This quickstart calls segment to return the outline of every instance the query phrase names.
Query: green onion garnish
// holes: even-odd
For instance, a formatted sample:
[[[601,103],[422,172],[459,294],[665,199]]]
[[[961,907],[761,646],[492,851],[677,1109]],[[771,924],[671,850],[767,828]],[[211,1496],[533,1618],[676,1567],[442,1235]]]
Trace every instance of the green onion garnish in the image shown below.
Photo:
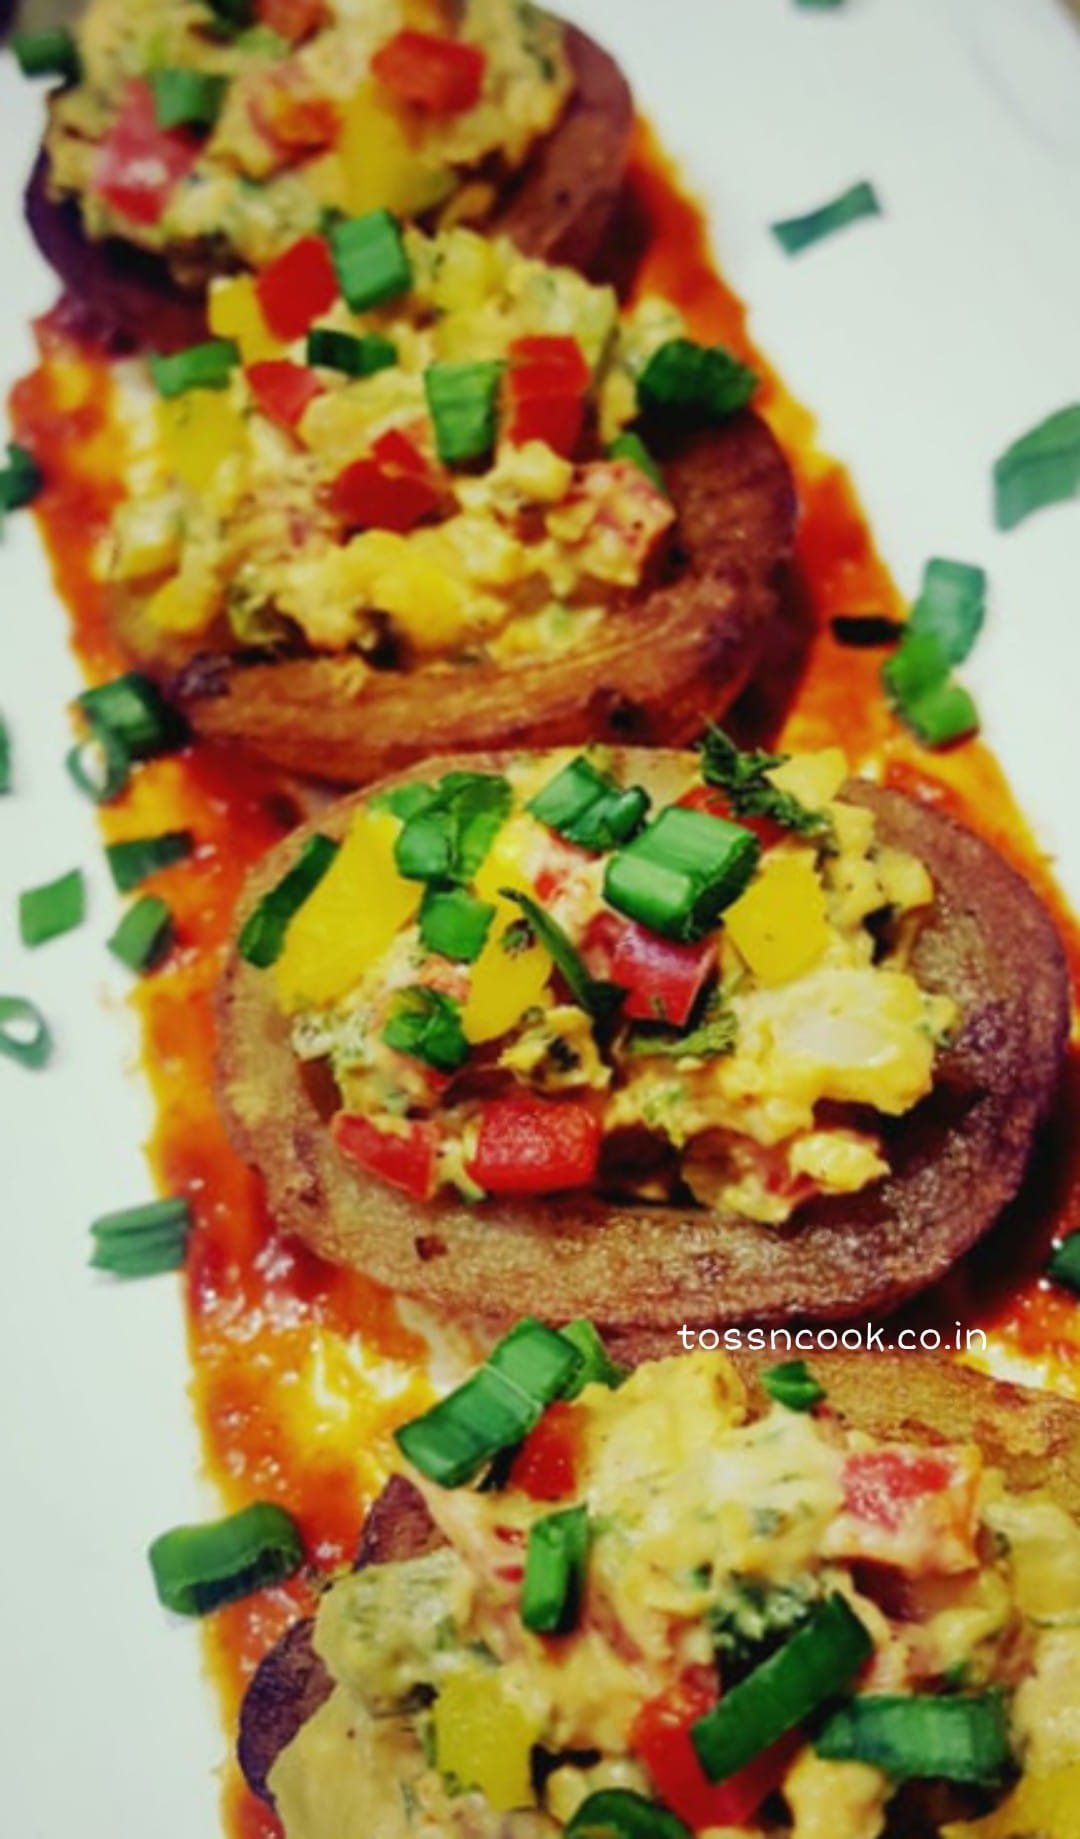
[[[117,1276],[133,1278],[159,1274],[180,1268],[184,1262],[192,1222],[188,1202],[178,1197],[169,1197],[160,1200],[109,1214],[93,1222],[90,1228],[94,1246],[90,1261],[91,1266]]]
[[[640,436],[629,430],[619,436],[608,445],[607,452],[609,458],[624,461],[634,466],[660,491],[667,495],[667,487],[661,467],[651,454]]]
[[[954,682],[942,682],[931,687],[902,706],[899,711],[906,723],[924,745],[930,748],[944,747],[974,734],[979,729],[979,714],[973,699],[964,687]]]
[[[573,1400],[590,1384],[600,1384],[612,1390],[618,1389],[629,1376],[629,1369],[618,1365],[610,1359],[599,1334],[592,1322],[586,1318],[580,1318],[560,1328],[560,1334],[582,1354],[584,1364],[561,1394],[564,1399]]]
[[[168,130],[183,126],[210,128],[215,123],[222,107],[228,86],[226,77],[186,68],[167,68],[151,71],[149,80],[154,102],[155,118],[159,127]]]
[[[722,346],[706,347],[682,337],[666,342],[650,359],[638,379],[638,399],[643,410],[721,421],[747,405],[758,387],[756,375]]]
[[[23,892],[19,899],[19,923],[22,942],[29,947],[38,946],[77,928],[85,918],[86,904],[85,880],[81,870],[73,870],[49,883]]]
[[[880,614],[835,615],[830,621],[831,632],[839,644],[854,648],[891,648],[902,639],[905,629],[904,622]]]
[[[434,428],[439,459],[447,466],[463,465],[489,456],[495,443],[497,403],[503,365],[498,362],[473,362],[469,363],[435,363],[424,372],[424,387]]]
[[[11,747],[9,729],[1,716],[0,719],[0,796],[10,792],[12,783],[11,770]]]
[[[126,788],[130,775],[130,758],[122,743],[105,730],[75,745],[65,757],[65,766],[75,786],[95,803],[106,804],[115,800]]]
[[[473,881],[511,809],[512,793],[508,780],[498,775],[453,771],[433,786],[411,784],[401,790],[410,796],[397,805],[389,805],[404,821],[395,843],[395,861],[399,873],[406,879],[467,885]]]
[[[29,1069],[38,1070],[44,1067],[50,1059],[53,1051],[53,1040],[50,1028],[44,1016],[33,1002],[17,996],[0,996],[0,1054]]]
[[[827,1395],[824,1387],[814,1377],[804,1360],[797,1359],[780,1363],[764,1371],[761,1376],[762,1387],[770,1398],[793,1411],[807,1412],[823,1401]]]
[[[330,251],[343,295],[351,310],[359,312],[379,306],[406,292],[412,284],[412,269],[397,221],[387,210],[377,210],[363,216],[334,223],[329,232]]]
[[[33,502],[43,486],[43,475],[34,457],[28,450],[17,443],[9,443],[7,447],[7,464],[0,472],[0,510],[8,512],[23,508]]]
[[[159,394],[167,400],[195,389],[221,390],[227,387],[232,373],[239,361],[239,349],[232,340],[211,340],[166,356],[151,352],[149,359],[150,372]]]
[[[1080,495],[1080,404],[1075,404],[1052,415],[1013,443],[1000,457],[994,467],[995,522],[1001,531],[1010,531],[1038,510]]]
[[[431,1480],[444,1487],[455,1488],[471,1482],[497,1456],[519,1443],[539,1420],[546,1406],[564,1394],[582,1368],[582,1356],[571,1342],[532,1318],[525,1318],[494,1349],[483,1367],[419,1418],[395,1431],[395,1440],[406,1459]]]
[[[306,841],[296,861],[274,888],[264,895],[242,926],[237,945],[239,956],[260,970],[271,966],[280,958],[290,921],[318,886],[337,854],[340,844],[325,836],[317,833]]]
[[[641,828],[650,807],[649,795],[639,786],[623,789],[613,778],[597,769],[583,754],[570,763],[529,802],[526,808],[540,821],[572,843],[595,852],[606,852],[629,840]]]
[[[970,694],[950,678],[948,656],[940,639],[932,631],[908,636],[882,669],[882,680],[889,700],[905,723],[926,746],[942,746],[975,732],[979,725],[978,713]]]
[[[574,1003],[597,1022],[603,1023],[610,1019],[621,1005],[626,993],[617,984],[592,978],[579,953],[559,923],[529,896],[518,890],[506,888],[500,890],[502,896],[520,907],[531,931],[547,951],[560,974]]]
[[[384,1043],[396,1051],[418,1060],[444,1073],[455,1072],[468,1058],[469,1046],[462,1028],[460,1004],[445,994],[422,985],[412,985],[395,992],[389,1017],[381,1037]]]
[[[882,215],[882,207],[873,186],[864,180],[856,184],[826,204],[806,214],[771,224],[772,233],[786,253],[795,254],[863,218]]]
[[[108,733],[121,743],[130,759],[140,760],[156,757],[181,745],[187,738],[187,729],[182,717],[166,702],[156,684],[141,672],[131,671],[84,692],[75,699],[75,706],[82,712],[93,734]]]
[[[168,952],[173,938],[173,918],[168,905],[157,895],[144,895],[131,905],[107,941],[107,949],[132,972],[141,974],[154,968]]]
[[[875,1650],[865,1626],[838,1593],[826,1600],[784,1646],[725,1694],[720,1702],[690,1727],[693,1745],[707,1777],[713,1781],[726,1780],[843,1690]]]
[[[564,1839],[693,1839],[690,1830],[674,1813],[632,1790],[608,1789],[593,1793],[583,1801],[564,1829]]]
[[[352,377],[363,378],[398,364],[398,353],[393,343],[384,336],[373,333],[361,337],[336,329],[315,327],[307,335],[306,358],[309,365],[333,370]]]
[[[726,734],[715,724],[710,727],[702,744],[702,775],[706,783],[723,791],[735,817],[766,817],[794,833],[829,840],[832,825],[827,815],[806,806],[792,794],[776,786],[768,775],[790,758],[787,754],[739,750]]]
[[[1054,1248],[1047,1265],[1047,1274],[1054,1281],[1080,1293],[1080,1230],[1069,1235]]]
[[[106,847],[106,855],[115,886],[119,892],[128,892],[152,875],[188,857],[194,848],[194,839],[188,830],[161,833],[156,836],[132,839],[110,844]]]
[[[38,31],[25,30],[13,33],[10,40],[11,48],[23,74],[29,77],[56,75],[71,83],[77,81],[81,73],[81,61],[74,36],[66,26]]]
[[[663,935],[688,942],[702,937],[716,925],[723,910],[737,899],[752,878],[760,855],[760,844],[753,832],[704,812],[673,806],[664,809],[651,825],[607,862],[603,898],[619,911]]]
[[[494,906],[478,899],[459,887],[443,890],[428,886],[420,908],[419,921],[421,942],[426,950],[456,962],[473,963],[479,955],[486,941],[495,911]]]
[[[962,664],[972,650],[985,621],[987,578],[984,570],[975,566],[936,557],[926,564],[921,592],[913,606],[903,636],[902,647],[915,637],[933,637],[939,642],[949,665]]]
[[[1001,1691],[989,1691],[978,1696],[860,1695],[838,1709],[813,1741],[816,1754],[828,1760],[861,1762],[877,1768],[895,1781],[935,1780],[992,1787],[998,1784],[1012,1763],[1005,1703]]]
[[[285,1510],[273,1503],[258,1502],[217,1522],[171,1529],[154,1540],[148,1554],[158,1599],[166,1609],[183,1616],[201,1616],[284,1580],[300,1568],[305,1558],[297,1524]]]
[[[525,1627],[536,1633],[552,1635],[569,1632],[578,1620],[585,1580],[590,1533],[587,1509],[582,1505],[550,1514],[534,1522],[529,1530],[524,1577],[520,1601],[521,1618]]]

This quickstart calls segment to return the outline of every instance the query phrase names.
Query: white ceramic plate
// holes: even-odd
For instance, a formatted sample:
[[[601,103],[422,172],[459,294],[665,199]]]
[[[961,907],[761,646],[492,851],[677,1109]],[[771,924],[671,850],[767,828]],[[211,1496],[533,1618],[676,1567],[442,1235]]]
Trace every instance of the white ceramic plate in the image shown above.
[[[620,55],[646,109],[710,210],[721,264],[751,306],[753,331],[797,395],[819,413],[823,443],[851,463],[886,555],[906,591],[935,552],[984,563],[993,583],[992,619],[969,673],[992,739],[1074,898],[1080,898],[1080,827],[1074,767],[1080,663],[1080,503],[1043,514],[1006,538],[991,529],[990,464],[1009,440],[1049,412],[1080,398],[1080,242],[1074,226],[1080,169],[1080,34],[1053,0],[853,0],[833,13],[774,0],[573,0],[573,16]],[[0,802],[0,988],[32,996],[53,1019],[60,1048],[53,1068],[35,1077],[0,1059],[0,1175],[4,1229],[0,1387],[2,1399],[4,1829],[25,1839],[208,1838],[220,1830],[215,1770],[225,1750],[192,1629],[168,1626],[154,1599],[143,1551],[157,1530],[214,1506],[198,1485],[178,1290],[169,1278],[124,1289],[96,1281],[86,1267],[86,1223],[99,1212],[145,1198],[149,1185],[139,1146],[150,1122],[147,1098],[131,1069],[135,1034],[102,947],[116,915],[89,808],[72,792],[61,763],[70,740],[64,704],[78,686],[58,605],[29,518],[12,518],[0,554],[0,708],[15,732],[16,794]],[[0,78],[1,367],[8,383],[32,360],[29,318],[52,301],[52,282],[20,226],[20,190],[40,131],[40,98],[4,57]],[[80,863],[91,873],[91,914],[83,930],[30,954],[17,945],[15,893]],[[791,262],[768,235],[769,221],[815,206],[861,177],[873,179],[888,212]]]

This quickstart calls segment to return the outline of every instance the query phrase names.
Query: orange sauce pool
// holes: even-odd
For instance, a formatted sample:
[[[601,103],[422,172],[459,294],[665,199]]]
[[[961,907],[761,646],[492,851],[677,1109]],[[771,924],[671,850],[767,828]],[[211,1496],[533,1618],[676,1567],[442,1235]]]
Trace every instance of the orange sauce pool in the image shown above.
[[[163,968],[137,989],[145,1068],[157,1102],[150,1156],[162,1189],[189,1196],[196,1221],[184,1280],[193,1395],[208,1470],[230,1508],[257,1496],[281,1501],[299,1519],[313,1568],[329,1570],[351,1559],[364,1512],[384,1476],[391,1430],[431,1396],[423,1364],[426,1346],[384,1291],[356,1274],[336,1271],[276,1235],[253,1180],[229,1147],[215,1106],[213,993],[237,893],[248,868],[297,818],[295,788],[278,775],[227,750],[202,744],[141,769],[123,802],[102,817],[107,838],[188,827],[196,840],[195,855],[154,881],[177,915],[177,946]],[[839,647],[827,624],[837,612],[897,611],[897,598],[845,470],[815,449],[813,418],[792,399],[751,341],[743,306],[715,272],[702,214],[681,190],[648,130],[640,128],[631,173],[634,212],[645,232],[630,291],[663,293],[681,306],[696,337],[722,341],[754,364],[764,382],[757,402],[782,439],[796,471],[802,507],[796,568],[814,631],[794,705],[777,729],[781,742],[811,747],[841,741],[854,762],[880,761],[890,781],[959,815],[1007,854],[1052,905],[1070,953],[1075,991],[1080,992],[1080,939],[991,752],[977,740],[944,755],[926,755],[890,719],[877,683],[881,655]],[[126,666],[109,633],[104,594],[95,577],[95,554],[119,494],[108,365],[72,338],[58,312],[38,326],[41,364],[12,394],[14,434],[37,454],[48,484],[36,508],[60,593],[71,612],[75,647],[91,678],[105,678]],[[998,1274],[992,1252],[916,1312],[919,1321],[980,1323],[992,1332],[994,1359],[1080,1396],[1080,1308],[1038,1276],[1051,1238],[1080,1223],[1080,1113],[1080,1062],[1073,1056],[1040,1194],[1038,1221],[1018,1280],[1014,1246],[1008,1273]],[[207,1627],[208,1651],[230,1733],[243,1685],[257,1661],[311,1596],[311,1580],[302,1579],[221,1613]],[[229,1769],[225,1791],[227,1824],[235,1839],[268,1839],[280,1829]]]

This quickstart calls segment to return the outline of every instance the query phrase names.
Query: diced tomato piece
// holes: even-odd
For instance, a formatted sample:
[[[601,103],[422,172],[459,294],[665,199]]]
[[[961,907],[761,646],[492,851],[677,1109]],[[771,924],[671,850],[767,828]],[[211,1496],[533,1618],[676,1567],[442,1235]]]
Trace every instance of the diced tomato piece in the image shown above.
[[[285,360],[267,360],[248,366],[245,375],[262,413],[290,431],[295,428],[309,403],[323,391],[317,376],[304,366]]]
[[[509,1486],[518,1489],[535,1501],[556,1502],[575,1493],[583,1440],[580,1412],[571,1404],[556,1402],[549,1407],[540,1421],[522,1444],[514,1460],[508,1479]]]
[[[507,437],[512,444],[521,446],[532,440],[540,440],[564,457],[571,457],[581,438],[585,416],[585,395],[591,375],[580,346],[574,338],[537,336],[518,339],[510,347],[506,389],[510,412]]]
[[[324,0],[258,0],[257,11],[260,24],[292,44],[297,44],[313,34],[329,18]]]
[[[628,992],[624,1012],[628,1018],[662,1022],[678,1027],[686,1023],[705,984],[716,965],[716,941],[707,939],[695,944],[676,943],[626,919],[619,926],[610,960],[610,979]]]
[[[690,1735],[692,1725],[715,1705],[720,1693],[715,1675],[706,1668],[692,1668],[670,1689],[644,1705],[631,1728],[630,1748],[646,1766],[659,1798],[695,1832],[712,1827],[739,1827],[749,1822],[769,1793],[776,1789],[801,1738],[797,1733],[781,1739],[735,1775],[720,1783],[710,1783],[701,1766]]]
[[[372,56],[371,69],[378,80],[398,101],[431,115],[450,116],[471,110],[480,99],[487,65],[487,55],[479,47],[437,35],[406,29],[393,36]]]
[[[256,126],[262,135],[287,157],[285,163],[299,155],[330,147],[339,137],[342,119],[334,102],[313,89],[306,74],[286,68],[269,72],[250,96],[250,111]]]
[[[554,395],[549,397],[536,396],[513,404],[506,437],[512,446],[523,446],[532,441],[541,441],[563,458],[570,458],[579,444],[584,426],[584,403],[582,399],[569,396]]]
[[[849,1558],[871,1561],[915,1573],[956,1573],[974,1564],[982,1463],[975,1449],[934,1450],[894,1444],[847,1456],[843,1469],[844,1505],[826,1536],[830,1552]]]
[[[591,373],[578,341],[570,336],[539,335],[522,337],[512,342],[509,348],[510,375],[516,394],[521,398],[555,389],[560,393],[582,395],[588,390]]]
[[[405,535],[437,510],[444,495],[423,454],[401,433],[392,430],[375,442],[371,455],[352,463],[333,483],[330,496],[332,506],[354,529],[375,528]]]
[[[737,824],[753,832],[766,850],[784,840],[789,834],[783,827],[768,817],[745,816],[734,813],[727,795],[719,788],[706,785],[701,785],[691,789],[678,800],[679,804],[686,808],[703,811],[709,814]]]
[[[603,1130],[599,1119],[584,1102],[565,1100],[549,1100],[524,1094],[488,1102],[482,1107],[477,1148],[468,1169],[471,1176],[487,1192],[498,1195],[530,1195],[555,1192],[590,1185],[596,1174]]]
[[[259,302],[268,327],[277,338],[290,342],[304,336],[316,318],[329,310],[338,297],[338,282],[327,245],[322,237],[312,235],[301,238],[259,273],[256,284]]]
[[[439,1138],[437,1126],[428,1122],[413,1121],[398,1130],[383,1129],[361,1114],[340,1113],[333,1119],[332,1134],[339,1151],[366,1173],[418,1200],[430,1200],[437,1188],[437,1153]]]
[[[162,129],[157,122],[152,90],[147,82],[138,78],[127,85],[121,108],[99,148],[91,180],[92,189],[117,211],[137,224],[152,225],[160,221],[172,193],[193,166],[200,152],[200,139],[187,129]]]

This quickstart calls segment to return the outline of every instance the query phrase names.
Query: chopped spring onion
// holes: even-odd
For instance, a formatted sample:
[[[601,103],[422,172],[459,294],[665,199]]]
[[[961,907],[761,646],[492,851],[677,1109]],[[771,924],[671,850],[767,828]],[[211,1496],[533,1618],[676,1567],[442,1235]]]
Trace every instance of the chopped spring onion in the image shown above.
[[[165,1608],[184,1616],[201,1616],[284,1580],[300,1568],[305,1558],[297,1524],[285,1510],[274,1503],[258,1502],[217,1522],[171,1529],[154,1540],[148,1554],[158,1599]]]
[[[666,808],[649,827],[607,861],[603,897],[620,912],[667,937],[691,942],[705,935],[716,924],[723,910],[737,899],[751,879],[760,855],[760,843],[751,831],[704,812],[673,806]]]
[[[331,328],[315,327],[308,333],[306,353],[307,364],[336,371],[352,377],[363,378],[398,364],[398,353],[393,343],[381,335],[373,333],[361,337]]]
[[[11,772],[11,747],[9,731],[7,725],[0,716],[0,795],[10,793],[12,781]]]
[[[524,1577],[520,1601],[522,1623],[533,1632],[550,1635],[568,1632],[578,1620],[585,1579],[590,1533],[587,1509],[582,1505],[550,1514],[534,1522],[529,1530]]]
[[[395,842],[395,861],[399,873],[406,879],[467,885],[473,881],[511,809],[512,795],[509,782],[501,776],[468,772],[450,772],[435,786],[410,786],[402,789],[411,795],[394,813],[403,817],[403,826]]]
[[[155,118],[159,127],[168,130],[183,126],[211,128],[220,114],[229,83],[225,77],[187,68],[167,67],[152,71],[149,78],[154,104]]]
[[[619,436],[608,445],[607,454],[610,459],[624,461],[634,466],[660,491],[667,495],[667,487],[661,467],[649,451],[641,437],[631,430]]]
[[[607,852],[628,841],[641,828],[650,806],[649,796],[640,785],[624,789],[610,776],[598,770],[586,756],[581,755],[561,771],[528,803],[527,808],[538,820],[574,844],[596,852]]]
[[[810,1411],[827,1397],[825,1388],[814,1377],[804,1360],[798,1359],[777,1364],[761,1374],[761,1383],[768,1396],[788,1409],[800,1412]]]
[[[94,1244],[90,1262],[92,1267],[120,1277],[143,1277],[177,1269],[183,1265],[192,1222],[188,1202],[178,1197],[169,1197],[104,1216],[93,1222],[90,1229]]]
[[[22,942],[29,947],[38,946],[77,928],[85,918],[86,904],[85,880],[81,870],[73,870],[49,883],[23,892],[19,899],[19,923]]]
[[[929,636],[938,640],[950,665],[958,665],[970,655],[985,620],[987,579],[984,569],[937,557],[926,564],[921,592],[911,610],[904,635],[903,644],[911,638]]]
[[[52,1055],[53,1040],[50,1028],[42,1012],[28,999],[8,995],[0,997],[0,1054],[29,1069],[39,1070],[47,1064]]]
[[[571,1342],[532,1318],[525,1318],[496,1346],[483,1367],[419,1418],[395,1431],[395,1439],[405,1458],[431,1480],[444,1487],[457,1488],[470,1482],[497,1456],[519,1443],[535,1426],[547,1405],[564,1394],[582,1368],[582,1356]]]
[[[684,338],[667,341],[653,354],[638,379],[638,399],[643,410],[703,417],[708,420],[723,420],[745,406],[757,390],[758,380],[752,371],[721,346],[706,347]]]
[[[500,362],[432,363],[424,373],[425,393],[434,428],[439,459],[447,466],[464,465],[488,456],[495,444],[497,401],[503,366]]]
[[[882,678],[889,700],[905,723],[926,746],[943,746],[975,732],[979,725],[978,711],[968,692],[950,678],[947,654],[939,638],[931,632],[908,637],[883,667]]]
[[[65,759],[65,766],[75,786],[96,804],[107,804],[119,797],[126,787],[130,776],[130,758],[124,745],[108,730],[93,733],[70,750]]]
[[[495,912],[494,906],[478,899],[460,888],[441,890],[430,886],[425,893],[419,913],[420,938],[425,949],[455,962],[473,963],[479,955],[486,941]]]
[[[186,726],[178,713],[164,700],[158,687],[141,672],[131,671],[82,693],[74,702],[85,718],[92,733],[111,735],[121,744],[131,760],[152,758],[176,748],[187,738]]]
[[[796,254],[840,230],[866,217],[882,215],[882,207],[873,186],[869,182],[863,181],[854,185],[826,204],[803,215],[771,224],[772,233],[785,252],[790,255]]]
[[[412,282],[412,269],[397,221],[387,210],[379,209],[360,217],[335,223],[328,232],[331,255],[344,298],[353,312],[361,312],[388,302],[408,290]]]
[[[159,394],[167,400],[196,389],[220,390],[227,387],[232,373],[239,361],[239,349],[232,340],[210,340],[167,356],[156,353],[150,353],[149,364],[152,377]]]
[[[468,1058],[469,1046],[463,1031],[460,1005],[447,995],[423,985],[413,985],[395,991],[389,1018],[380,1038],[387,1046],[447,1074],[456,1071]]]
[[[586,1318],[580,1318],[562,1327],[559,1333],[581,1353],[584,1364],[561,1394],[564,1399],[573,1400],[590,1384],[600,1384],[612,1390],[618,1389],[629,1375],[629,1369],[618,1365],[610,1359],[600,1336],[592,1322]]]
[[[691,1839],[690,1831],[674,1813],[632,1790],[608,1789],[592,1793],[581,1804],[564,1829],[564,1839]]]
[[[889,648],[898,643],[904,635],[905,623],[882,614],[871,614],[837,615],[831,619],[830,624],[833,636],[839,644],[854,648]]]
[[[173,917],[167,904],[157,895],[144,895],[134,902],[123,916],[107,943],[107,949],[134,974],[141,974],[154,968],[168,952],[173,938]]]
[[[81,73],[81,63],[75,38],[67,27],[60,27],[37,31],[26,30],[13,33],[10,40],[11,48],[23,74],[30,77],[56,75],[70,82],[77,81]]]
[[[998,529],[1008,532],[1040,509],[1080,496],[1080,404],[1075,404],[1049,417],[1016,441],[1001,455],[994,467],[995,518]]]
[[[611,1018],[622,1003],[625,993],[617,984],[592,978],[574,945],[557,921],[529,896],[518,890],[504,888],[500,890],[502,896],[520,907],[531,930],[552,959],[574,1002],[597,1022],[605,1022]]]
[[[17,443],[9,443],[7,449],[7,464],[0,472],[0,510],[8,512],[23,508],[33,502],[42,488],[43,476],[35,459],[29,451]]]
[[[192,853],[194,841],[190,831],[164,832],[156,836],[125,840],[107,845],[106,855],[115,886],[119,892],[128,892],[155,873],[184,859]]]
[[[244,923],[239,936],[237,948],[240,956],[248,963],[259,969],[269,968],[280,958],[290,921],[320,883],[337,854],[340,844],[324,835],[316,834],[306,841],[296,861],[278,883],[263,897]]]
[[[775,785],[769,776],[772,771],[785,763],[789,755],[754,751],[740,751],[723,731],[714,724],[708,730],[702,748],[702,773],[706,783],[723,791],[735,817],[766,817],[785,828],[800,834],[828,839],[832,826],[827,815],[806,806],[792,794]]]
[[[1080,1293],[1080,1231],[1071,1234],[1054,1248],[1047,1265],[1047,1273],[1052,1280]]]
[[[815,1753],[828,1760],[861,1762],[880,1769],[894,1781],[937,1780],[991,1787],[1000,1783],[1012,1760],[1003,1694],[994,1690],[977,1696],[936,1697],[928,1695],[860,1695],[834,1713],[814,1741]]]
[[[906,705],[902,711],[905,721],[923,744],[931,748],[944,747],[975,734],[979,727],[979,713],[968,691],[958,684],[946,682],[934,686]]]
[[[714,1782],[728,1779],[844,1689],[873,1652],[873,1643],[864,1625],[839,1594],[828,1597],[807,1622],[783,1646],[734,1687],[691,1728],[692,1743],[707,1777]]]

